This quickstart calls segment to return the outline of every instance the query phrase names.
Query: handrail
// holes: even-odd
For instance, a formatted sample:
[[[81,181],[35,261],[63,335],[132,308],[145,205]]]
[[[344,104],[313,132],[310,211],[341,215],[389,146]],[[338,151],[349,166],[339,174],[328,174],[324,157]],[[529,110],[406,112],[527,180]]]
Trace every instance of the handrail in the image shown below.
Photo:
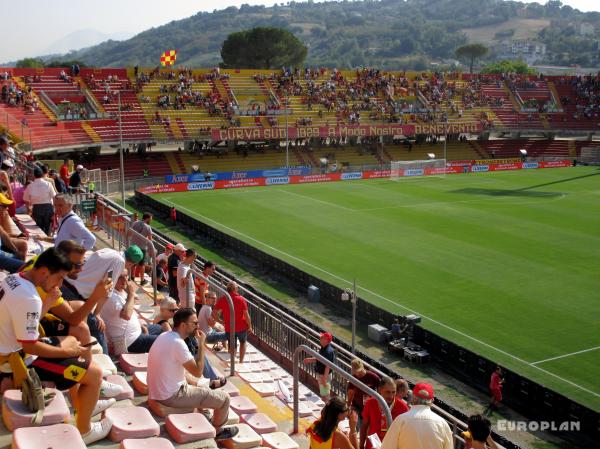
[[[390,410],[388,405],[380,394],[366,385],[362,382],[333,363],[322,356],[316,351],[305,345],[300,345],[295,350],[293,356],[293,380],[294,402],[293,433],[297,433],[299,426],[299,358],[301,353],[304,352],[315,358],[320,362],[329,367],[332,371],[337,373],[357,387],[369,396],[375,398],[379,403],[380,408],[385,414],[387,422],[389,428],[393,422]]]

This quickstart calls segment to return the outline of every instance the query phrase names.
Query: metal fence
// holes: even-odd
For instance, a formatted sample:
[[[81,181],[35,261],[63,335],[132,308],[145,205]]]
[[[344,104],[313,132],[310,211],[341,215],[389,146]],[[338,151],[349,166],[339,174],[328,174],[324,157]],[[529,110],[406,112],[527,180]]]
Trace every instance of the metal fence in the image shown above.
[[[318,352],[320,330],[314,324],[288,311],[276,301],[261,295],[250,287],[245,285],[223,270],[219,269],[208,279],[201,274],[204,264],[204,260],[197,260],[193,272],[207,281],[212,288],[222,293],[229,281],[236,280],[240,293],[247,299],[253,330],[252,343],[269,356],[282,367],[291,373],[297,368],[300,379],[315,390],[317,385],[313,366],[294,366],[294,353],[301,345]],[[115,244],[120,248],[126,243],[123,233],[127,234],[130,213],[101,195],[97,195],[99,207],[98,212],[98,225],[108,233],[114,248]],[[449,423],[452,430],[456,449],[464,447],[464,441],[460,433],[468,428],[465,422],[445,411],[436,405],[431,408]],[[350,373],[351,360],[364,355],[354,355],[348,346],[334,341],[333,346],[336,352],[336,365],[346,373]],[[342,397],[346,396],[348,374],[333,371],[332,376],[332,393]],[[153,229],[153,242],[157,252],[162,252],[168,243],[174,244],[178,242]],[[382,376],[387,374],[397,378],[397,374],[368,362],[364,357],[363,361],[367,367]],[[512,448],[519,447],[511,443]]]

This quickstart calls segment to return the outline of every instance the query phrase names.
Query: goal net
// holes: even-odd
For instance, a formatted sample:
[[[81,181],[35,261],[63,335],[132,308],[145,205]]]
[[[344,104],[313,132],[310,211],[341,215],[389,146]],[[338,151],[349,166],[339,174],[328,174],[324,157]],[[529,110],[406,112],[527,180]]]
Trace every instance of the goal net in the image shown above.
[[[402,178],[420,177],[427,176],[434,176],[443,177],[446,173],[446,159],[431,159],[427,160],[399,161],[391,161],[390,174],[390,179],[394,180],[398,180]]]

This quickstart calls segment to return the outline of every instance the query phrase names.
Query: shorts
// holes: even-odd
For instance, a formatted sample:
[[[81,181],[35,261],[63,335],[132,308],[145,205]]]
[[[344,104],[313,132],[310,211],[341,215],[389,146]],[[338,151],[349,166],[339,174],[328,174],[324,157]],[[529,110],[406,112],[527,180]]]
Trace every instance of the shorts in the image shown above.
[[[87,372],[89,366],[89,362],[78,358],[56,359],[38,357],[31,366],[36,372],[42,381],[54,382],[58,390],[66,390],[74,386],[80,382]],[[58,339],[48,339],[51,340],[53,345]]]
[[[66,322],[60,319],[49,319],[45,317],[40,320],[40,324],[44,330],[44,334],[49,337],[52,336],[65,336],[69,335],[69,323]]]
[[[497,388],[498,389],[491,389],[491,396],[492,396],[494,400],[499,402],[502,401],[502,393],[501,389]]]
[[[237,332],[234,333],[235,336],[234,343],[237,348],[237,341],[238,341],[242,344],[246,343],[248,335],[247,329],[243,331]],[[230,338],[230,334],[228,332],[227,342]]]
[[[323,385],[319,383],[319,396],[322,397],[328,397],[331,391],[331,384],[329,379],[325,385]]]

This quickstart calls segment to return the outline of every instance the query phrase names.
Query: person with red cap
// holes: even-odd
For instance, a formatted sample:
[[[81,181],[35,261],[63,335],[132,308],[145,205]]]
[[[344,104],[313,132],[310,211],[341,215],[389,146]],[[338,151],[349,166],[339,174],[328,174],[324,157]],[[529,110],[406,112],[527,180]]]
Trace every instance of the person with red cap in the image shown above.
[[[319,395],[325,402],[329,397],[331,388],[330,375],[331,370],[329,366],[327,366],[313,357],[309,357],[304,359],[303,363],[306,365],[315,363],[315,372],[317,376],[317,380],[319,385]],[[331,333],[327,332],[320,333],[320,345],[319,354],[332,363],[335,363],[335,352],[333,347],[331,344],[333,337]]]
[[[432,386],[426,383],[417,383],[413,389],[412,408],[407,412],[402,414],[395,419],[384,437],[381,449],[453,449],[452,431],[445,419],[430,410],[434,400],[434,391]]]

